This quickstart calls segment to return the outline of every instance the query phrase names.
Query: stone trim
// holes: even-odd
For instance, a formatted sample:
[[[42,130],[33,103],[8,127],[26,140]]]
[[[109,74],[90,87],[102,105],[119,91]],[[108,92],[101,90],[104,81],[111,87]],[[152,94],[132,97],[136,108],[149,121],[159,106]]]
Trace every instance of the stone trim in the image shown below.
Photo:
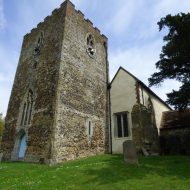
[[[138,82],[137,81],[135,85],[136,97],[136,103],[139,104],[140,104],[140,95],[139,88],[140,86]]]

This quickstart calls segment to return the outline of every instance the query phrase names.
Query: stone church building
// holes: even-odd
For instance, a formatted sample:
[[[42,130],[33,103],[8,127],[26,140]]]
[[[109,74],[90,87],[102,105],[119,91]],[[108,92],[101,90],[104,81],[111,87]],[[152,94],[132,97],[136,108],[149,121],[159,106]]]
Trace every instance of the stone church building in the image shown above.
[[[109,77],[107,47],[107,38],[94,26],[90,20],[84,18],[84,14],[76,10],[74,5],[68,0],[66,0],[59,8],[54,10],[51,16],[46,17],[36,28],[32,29],[30,33],[24,36],[22,48],[9,103],[5,123],[5,127],[0,152],[3,152],[3,160],[9,160],[16,161],[23,160],[27,162],[37,162],[49,164],[54,164],[74,159],[102,153],[122,153],[122,142],[127,139],[134,139],[138,147],[147,142],[153,145],[157,138],[157,128],[159,128],[161,112],[171,110],[151,91],[141,82],[120,68],[111,84],[109,84]],[[152,130],[147,130],[150,134],[141,131],[142,127],[144,131],[152,126]],[[141,117],[145,118],[146,121],[144,125]],[[142,140],[142,134],[148,137]],[[147,107],[146,114],[142,111]],[[152,111],[148,112],[149,107]]]
[[[146,149],[147,152],[152,153],[158,153],[159,149],[158,134],[160,129],[162,117],[162,112],[171,110],[171,108],[163,101],[141,81],[133,75],[124,69],[125,68],[120,67],[117,72],[110,84],[111,119],[110,145],[112,149],[112,153],[120,154],[123,153],[123,142],[127,140],[133,140],[136,146],[138,152],[142,151],[142,148]]]

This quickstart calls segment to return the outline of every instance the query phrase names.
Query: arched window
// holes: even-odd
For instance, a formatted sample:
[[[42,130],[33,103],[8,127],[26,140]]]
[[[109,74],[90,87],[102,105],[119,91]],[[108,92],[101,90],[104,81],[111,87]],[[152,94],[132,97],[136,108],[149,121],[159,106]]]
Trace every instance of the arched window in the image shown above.
[[[27,96],[27,99],[25,100],[22,114],[21,122],[21,126],[30,124],[31,120],[32,111],[33,105],[33,93],[30,89]]]
[[[88,34],[86,39],[87,51],[87,52],[90,57],[94,58],[96,52],[95,48],[95,44],[93,36],[90,34]]]

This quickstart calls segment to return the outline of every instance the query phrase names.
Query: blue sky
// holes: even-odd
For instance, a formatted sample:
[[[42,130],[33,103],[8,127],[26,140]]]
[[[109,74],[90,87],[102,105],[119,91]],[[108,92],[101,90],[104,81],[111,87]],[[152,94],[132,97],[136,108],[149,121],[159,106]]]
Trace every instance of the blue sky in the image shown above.
[[[115,74],[120,65],[129,71],[146,84],[148,84],[147,79],[155,70],[155,64],[158,60],[163,43],[162,39],[165,32],[159,32],[157,24],[160,18],[168,14],[176,14],[180,12],[184,12],[187,13],[190,9],[190,4],[189,0],[111,0],[107,1],[99,0],[72,0],[76,7],[84,13],[86,18],[89,18],[94,24],[97,27],[109,38],[109,49],[110,79]],[[33,28],[56,8],[64,1],[62,0],[0,0],[0,110],[5,116],[18,61],[22,43],[23,36]],[[153,91],[165,100],[167,95],[164,95],[172,90],[170,89],[178,89],[179,85],[176,81],[167,81],[159,88],[152,88]]]

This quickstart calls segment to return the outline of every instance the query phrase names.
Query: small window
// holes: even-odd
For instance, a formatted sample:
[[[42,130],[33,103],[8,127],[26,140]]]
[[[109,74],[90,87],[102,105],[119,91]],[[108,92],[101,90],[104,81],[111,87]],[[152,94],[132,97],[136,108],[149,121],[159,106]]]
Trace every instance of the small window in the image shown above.
[[[95,48],[95,44],[93,36],[90,34],[88,34],[86,40],[86,42],[87,50],[86,50],[88,54],[91,58],[94,58],[96,52]]]
[[[116,113],[115,116],[115,137],[121,138],[122,137],[128,137],[129,135],[128,119],[128,115],[127,112],[123,112],[121,113]]]
[[[40,53],[42,45],[43,45],[44,36],[43,32],[41,32],[37,39],[36,44],[34,51],[34,54],[37,55]]]
[[[93,133],[93,128],[92,121],[91,120],[87,120],[86,125],[86,132],[88,137],[92,137]]]
[[[88,126],[88,135],[91,136],[91,121],[89,121]]]

